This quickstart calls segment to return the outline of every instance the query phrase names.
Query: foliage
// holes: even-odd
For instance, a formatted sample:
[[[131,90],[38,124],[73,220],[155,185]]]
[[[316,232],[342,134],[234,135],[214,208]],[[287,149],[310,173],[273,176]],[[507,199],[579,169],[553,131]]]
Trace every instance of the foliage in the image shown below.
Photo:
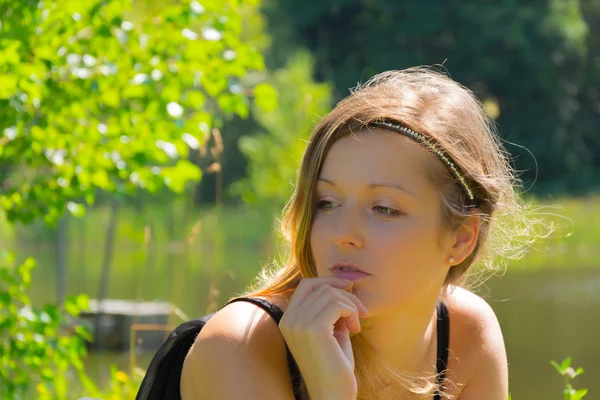
[[[39,309],[32,307],[30,299],[26,294],[30,284],[31,272],[36,264],[30,257],[17,267],[13,255],[4,250],[0,255],[0,337],[4,339],[0,343],[0,394],[3,399],[20,399],[31,398],[34,386],[39,400],[69,399],[73,397],[72,375],[76,374],[83,385],[85,394],[100,398],[123,399],[134,399],[143,377],[143,371],[136,370],[130,375],[111,366],[111,379],[104,389],[100,389],[88,376],[84,369],[83,359],[87,356],[86,341],[92,340],[90,327],[77,320],[81,312],[89,309],[89,300],[86,295],[70,296],[61,307],[46,305]]]
[[[63,307],[47,305],[40,309],[33,308],[26,292],[30,284],[31,271],[35,265],[34,259],[28,258],[22,265],[16,266],[12,255],[5,251],[0,254],[0,339],[0,394],[2,398],[11,399],[23,398],[32,385],[36,385],[41,399],[67,398],[67,371],[72,367],[85,379],[82,360],[87,352],[84,339],[91,339],[89,331],[85,326],[80,324],[72,331],[71,327],[82,310],[88,308],[88,298],[83,295],[68,298]]]
[[[315,83],[312,78],[313,64],[310,54],[301,50],[292,57],[286,67],[276,71],[272,75],[270,82],[279,95],[277,103],[263,102],[263,108],[255,107],[253,115],[265,133],[257,133],[242,137],[239,142],[240,149],[248,159],[248,177],[235,185],[232,189],[242,194],[242,199],[246,202],[274,202],[280,205],[290,196],[308,136],[316,121],[330,110],[332,89],[329,84]],[[268,85],[260,88],[265,94],[264,99],[274,98],[267,93],[272,90]]]
[[[1,1],[3,19],[0,30],[0,133],[0,175],[4,188],[0,196],[0,204],[10,220],[29,222],[40,215],[48,222],[54,222],[66,207],[72,214],[83,215],[83,203],[93,203],[96,190],[116,191],[129,195],[140,189],[154,192],[165,186],[178,193],[183,191],[187,182],[200,180],[200,169],[187,159],[190,151],[200,151],[207,133],[230,115],[246,116],[248,112],[248,91],[241,82],[249,70],[263,70],[262,56],[253,47],[241,42],[242,22],[238,9],[242,6],[257,7],[256,1],[220,0],[195,1],[165,5],[155,14],[143,15],[133,13],[133,0],[16,2]],[[258,104],[267,103],[272,91],[262,89],[255,94]]]
[[[532,190],[538,194],[552,192],[581,193],[600,189],[597,177],[600,172],[600,117],[598,38],[600,34],[600,3],[596,0],[556,0],[540,2],[472,2],[463,0],[447,1],[408,2],[347,0],[306,1],[294,0],[270,0],[266,9],[274,45],[267,62],[277,67],[283,65],[294,46],[307,47],[315,57],[316,78],[334,83],[336,100],[346,96],[349,88],[381,71],[419,65],[444,64],[454,79],[472,89],[481,100],[498,106],[497,118],[503,138],[518,145],[506,144],[528,188],[536,180]],[[530,152],[518,146],[525,146]]]
[[[67,210],[75,216],[83,216],[86,204],[93,204],[98,191],[115,192],[123,196],[131,196],[139,192],[155,193],[164,187],[181,194],[189,182],[201,180],[201,170],[188,159],[203,151],[209,133],[231,116],[247,117],[250,94],[259,105],[268,104],[273,92],[265,83],[255,93],[244,79],[248,72],[264,70],[262,57],[255,47],[242,41],[245,11],[258,8],[257,0],[217,0],[173,2],[157,6],[152,2],[125,0],[56,1],[0,1],[0,138],[0,205],[11,223],[18,221],[29,223],[41,217],[51,225]],[[0,282],[6,286],[0,293],[0,345],[2,365],[0,386],[3,398],[22,398],[35,384],[39,398],[66,399],[68,377],[75,373],[83,384],[88,395],[130,399],[140,380],[113,368],[111,386],[101,391],[85,374],[82,359],[86,354],[84,339],[91,340],[89,332],[73,321],[88,304],[85,296],[70,298],[60,307],[48,305],[39,310],[33,308],[26,292],[34,262],[31,258],[15,269],[13,257],[6,252],[0,266]]]
[[[113,364],[110,369],[110,380],[104,390],[101,390],[96,387],[93,387],[91,392],[94,393],[94,398],[86,396],[80,398],[77,400],[97,400],[101,399],[122,400],[131,400],[135,399],[137,393],[144,375],[143,371],[136,369],[133,374],[129,375],[123,371],[118,370]]]
[[[587,394],[588,390],[584,389],[575,390],[569,382],[576,377],[584,372],[583,368],[578,368],[576,371],[571,365],[572,357],[567,357],[560,365],[556,361],[552,360],[550,363],[557,371],[557,372],[563,376],[565,381],[564,398],[566,400],[579,400],[583,398]]]

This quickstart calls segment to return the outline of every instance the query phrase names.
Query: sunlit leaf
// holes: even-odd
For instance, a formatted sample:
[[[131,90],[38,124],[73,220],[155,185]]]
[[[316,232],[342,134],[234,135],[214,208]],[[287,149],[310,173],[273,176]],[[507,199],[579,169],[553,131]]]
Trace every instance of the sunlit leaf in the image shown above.
[[[6,74],[0,74],[0,99],[6,99],[11,97],[15,93],[17,86],[17,77]]]
[[[256,105],[266,112],[274,110],[277,106],[277,93],[275,89],[270,84],[266,83],[262,83],[255,86],[254,90],[255,100]]]
[[[72,202],[67,203],[67,208],[71,215],[75,217],[81,218],[81,217],[85,216],[85,206]]]

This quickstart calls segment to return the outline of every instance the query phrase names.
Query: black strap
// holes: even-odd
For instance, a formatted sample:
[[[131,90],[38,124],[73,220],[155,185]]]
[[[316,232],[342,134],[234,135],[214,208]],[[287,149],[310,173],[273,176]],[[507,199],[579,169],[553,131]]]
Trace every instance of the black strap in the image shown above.
[[[448,362],[449,344],[449,335],[450,325],[448,309],[445,303],[440,300],[437,304],[437,356],[436,369],[438,374],[437,379],[437,384],[444,388],[443,384],[445,377]],[[437,391],[433,400],[441,400],[441,394]]]
[[[226,304],[229,304],[238,301],[244,301],[252,303],[258,306],[267,312],[275,321],[278,325],[283,315],[283,311],[277,306],[263,299],[242,297],[231,300]],[[289,372],[291,377],[295,398],[299,400],[301,399],[301,375],[298,367],[284,339],[285,345]]]

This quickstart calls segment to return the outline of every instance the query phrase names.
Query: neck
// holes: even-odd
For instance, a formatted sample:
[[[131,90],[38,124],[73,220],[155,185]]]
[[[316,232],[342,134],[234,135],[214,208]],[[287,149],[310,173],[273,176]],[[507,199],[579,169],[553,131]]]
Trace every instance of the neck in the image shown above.
[[[415,301],[381,313],[367,319],[368,328],[360,332],[364,338],[373,348],[378,357],[387,362],[392,367],[408,371],[413,371],[420,368],[427,360],[432,345],[436,327],[436,305],[439,293],[432,293]]]

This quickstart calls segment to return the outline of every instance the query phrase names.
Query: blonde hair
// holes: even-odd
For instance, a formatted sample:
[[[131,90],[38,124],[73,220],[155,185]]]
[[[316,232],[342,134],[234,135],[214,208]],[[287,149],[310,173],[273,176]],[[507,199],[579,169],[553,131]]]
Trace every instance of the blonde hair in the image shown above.
[[[274,268],[264,268],[259,277],[258,285],[242,295],[267,297],[282,294],[289,298],[302,279],[317,276],[309,241],[313,212],[316,201],[316,184],[323,161],[334,142],[342,137],[367,126],[375,120],[393,120],[436,141],[455,162],[478,201],[476,211],[468,207],[469,201],[464,188],[443,162],[432,162],[425,166],[426,175],[438,190],[441,201],[442,229],[456,229],[469,215],[478,214],[481,218],[480,232],[474,250],[464,261],[450,269],[442,288],[444,292],[451,286],[470,286],[467,278],[477,276],[468,272],[476,264],[482,271],[497,271],[502,264],[501,259],[519,259],[531,244],[542,235],[536,229],[544,224],[532,217],[530,206],[524,203],[516,190],[522,185],[510,163],[510,159],[497,134],[493,122],[487,118],[479,101],[471,91],[439,72],[427,67],[415,67],[404,70],[383,72],[355,89],[316,125],[312,133],[300,167],[294,193],[285,208],[281,226],[284,239],[289,245],[286,263]],[[393,398],[394,394],[381,388],[398,385],[417,394],[432,394],[436,387],[435,376],[412,376],[404,372],[394,370],[381,363],[359,333],[351,337],[355,356],[359,399]]]

